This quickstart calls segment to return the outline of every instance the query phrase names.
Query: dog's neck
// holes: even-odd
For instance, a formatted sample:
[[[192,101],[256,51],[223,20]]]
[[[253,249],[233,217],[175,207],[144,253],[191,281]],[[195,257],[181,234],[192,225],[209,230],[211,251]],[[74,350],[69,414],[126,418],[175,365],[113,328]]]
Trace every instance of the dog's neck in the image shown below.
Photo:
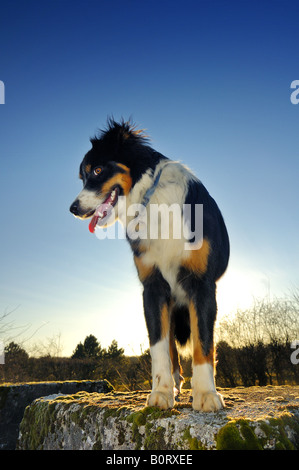
[[[152,184],[146,191],[143,197],[141,204],[145,207],[148,205],[150,199],[159,183],[160,177],[164,167],[165,166],[161,167],[160,167],[154,179]]]

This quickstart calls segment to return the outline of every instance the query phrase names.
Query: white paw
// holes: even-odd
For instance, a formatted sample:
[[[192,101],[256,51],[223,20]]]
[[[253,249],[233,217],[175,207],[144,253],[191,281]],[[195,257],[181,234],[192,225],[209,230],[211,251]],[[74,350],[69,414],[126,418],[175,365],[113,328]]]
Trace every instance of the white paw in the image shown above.
[[[195,394],[194,393],[192,405],[194,410],[208,412],[213,412],[217,411],[221,409],[225,406],[224,403],[222,396],[216,392],[210,391],[212,392],[200,393],[199,392]]]
[[[173,408],[174,404],[174,397],[172,392],[165,393],[160,391],[153,391],[147,398],[147,406],[155,406],[165,410],[169,408]]]

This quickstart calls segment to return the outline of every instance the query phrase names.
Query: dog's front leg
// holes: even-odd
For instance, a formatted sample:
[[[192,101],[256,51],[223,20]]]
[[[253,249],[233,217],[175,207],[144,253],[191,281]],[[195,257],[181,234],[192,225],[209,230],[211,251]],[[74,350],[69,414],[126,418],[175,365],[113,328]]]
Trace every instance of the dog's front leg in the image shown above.
[[[162,409],[172,408],[174,405],[174,383],[171,371],[171,363],[169,355],[169,339],[168,336],[155,343],[155,345],[150,347],[152,362],[152,391],[147,400],[147,406],[157,406]]]
[[[174,382],[171,370],[171,361],[169,347],[169,339],[170,321],[169,317],[170,291],[169,285],[164,279],[159,271],[156,269],[144,283],[144,291],[143,296],[145,316],[149,335],[152,364],[152,391],[147,400],[147,405],[152,406],[157,406],[163,409],[173,408],[174,403]]]

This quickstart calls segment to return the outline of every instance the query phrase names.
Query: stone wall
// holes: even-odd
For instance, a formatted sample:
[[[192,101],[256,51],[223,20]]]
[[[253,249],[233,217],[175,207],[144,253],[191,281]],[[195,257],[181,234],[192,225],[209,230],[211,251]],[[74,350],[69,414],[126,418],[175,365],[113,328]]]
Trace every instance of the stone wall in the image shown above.
[[[103,381],[79,381],[49,382],[31,383],[16,385],[12,384],[0,385],[0,450],[7,449],[15,449],[19,431],[19,425],[23,417],[25,408],[33,402],[36,398],[56,394],[73,394],[80,391],[95,392],[99,392],[103,393],[108,392],[114,388],[105,380]]]
[[[107,393],[88,393],[83,391],[73,394],[58,394],[37,399],[27,407],[20,428],[20,433],[17,448],[21,450],[37,449],[52,450],[60,449],[77,450],[154,450],[159,450],[242,449],[299,449],[299,386],[267,386],[218,390],[223,394],[227,408],[216,413],[206,413],[193,411],[190,399],[192,393],[186,389],[181,395],[180,400],[172,410],[164,411],[151,407],[145,407],[146,392],[121,393],[114,391]]]

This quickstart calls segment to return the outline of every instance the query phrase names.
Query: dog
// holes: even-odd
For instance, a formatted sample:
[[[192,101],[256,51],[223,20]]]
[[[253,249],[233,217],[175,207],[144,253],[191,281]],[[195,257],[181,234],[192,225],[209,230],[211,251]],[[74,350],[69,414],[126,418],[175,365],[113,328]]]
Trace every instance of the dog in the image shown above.
[[[217,310],[216,295],[216,281],[225,273],[229,259],[229,238],[223,217],[216,203],[199,179],[185,166],[164,156],[149,145],[149,139],[130,122],[117,122],[108,118],[108,125],[99,135],[91,139],[91,149],[86,153],[80,166],[79,178],[83,181],[83,188],[70,207],[71,213],[81,219],[91,218],[89,228],[92,233],[97,225],[105,227],[119,219],[125,227],[139,278],[143,286],[143,296],[144,314],[148,332],[152,365],[152,389],[147,399],[147,405],[165,409],[172,408],[183,383],[182,371],[178,351],[188,343],[192,350],[192,405],[195,410],[215,412],[224,406],[223,398],[215,389],[215,358],[213,334]],[[167,225],[169,229],[168,237],[159,236],[151,237],[148,223],[149,209],[155,206],[173,207],[179,207],[179,220],[171,227],[175,215],[168,213]],[[196,211],[197,207],[202,207],[200,228],[203,235],[196,240]],[[181,221],[181,232],[188,226],[187,236],[175,236],[174,232]],[[135,208],[144,207],[145,217],[136,219]],[[163,221],[163,213],[159,213],[157,221],[158,230]],[[129,237],[128,228],[134,221],[134,229]],[[141,226],[145,227],[141,236],[137,236]],[[186,207],[190,209],[186,216],[182,210]],[[128,210],[124,210],[124,201]]]

